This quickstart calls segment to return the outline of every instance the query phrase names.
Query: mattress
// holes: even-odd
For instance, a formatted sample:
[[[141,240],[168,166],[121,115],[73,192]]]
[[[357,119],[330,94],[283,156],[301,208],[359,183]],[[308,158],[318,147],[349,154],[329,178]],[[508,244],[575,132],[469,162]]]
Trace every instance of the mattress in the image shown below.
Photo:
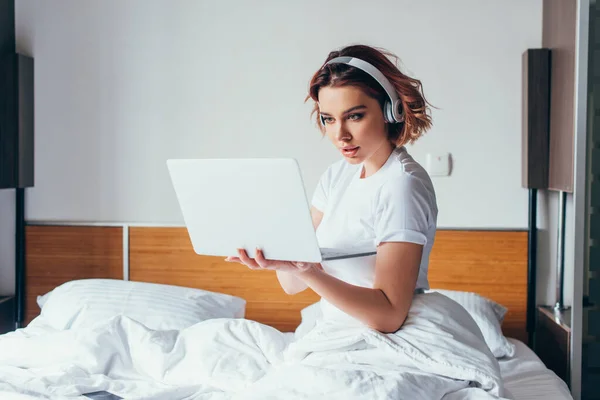
[[[573,399],[566,384],[552,371],[546,368],[544,364],[534,352],[522,342],[516,339],[510,338],[508,340],[516,346],[516,354],[512,357],[499,360],[500,367],[508,397],[517,400],[558,400]]]

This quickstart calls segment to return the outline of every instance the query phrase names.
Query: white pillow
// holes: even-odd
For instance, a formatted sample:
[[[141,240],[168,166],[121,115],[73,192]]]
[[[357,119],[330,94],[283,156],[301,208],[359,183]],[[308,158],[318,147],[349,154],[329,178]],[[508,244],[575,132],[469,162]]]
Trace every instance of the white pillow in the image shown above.
[[[180,330],[207,319],[218,318],[244,318],[246,301],[241,298],[221,293],[169,285],[108,279],[85,279],[71,281],[58,286],[50,292],[37,298],[41,311],[41,315],[53,328],[61,330],[71,329],[106,320],[118,315],[123,315],[131,318],[154,330]]]
[[[478,294],[470,292],[436,289],[432,289],[425,292],[438,292],[448,297],[456,302],[466,309],[478,326],[482,333],[486,343],[496,358],[509,357],[514,356],[516,350],[514,345],[504,336],[501,329],[501,325],[507,310],[505,307],[493,301]],[[308,306],[301,310],[301,322],[295,332],[296,338],[300,338],[313,328],[317,321],[322,315],[320,304],[321,303],[317,302]]]
[[[469,312],[481,331],[488,346],[496,358],[507,357],[512,357],[515,353],[515,346],[503,335],[501,327],[502,322],[507,311],[505,307],[493,301],[478,294],[470,292],[448,290],[436,289],[432,289],[426,292],[435,291],[448,297],[458,303]]]

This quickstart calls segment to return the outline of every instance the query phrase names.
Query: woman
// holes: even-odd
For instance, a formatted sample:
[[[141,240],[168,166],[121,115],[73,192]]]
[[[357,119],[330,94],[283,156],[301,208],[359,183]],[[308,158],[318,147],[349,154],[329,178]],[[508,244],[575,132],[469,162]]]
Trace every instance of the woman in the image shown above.
[[[282,287],[288,294],[295,294],[309,287],[321,297],[323,317],[357,321],[381,332],[390,333],[399,330],[407,316],[415,292],[429,288],[427,277],[428,262],[436,231],[437,211],[435,192],[428,174],[408,153],[404,145],[415,141],[431,126],[431,120],[419,81],[403,74],[388,57],[389,53],[364,45],[353,45],[330,53],[325,63],[312,77],[308,97],[315,101],[314,112],[321,130],[341,152],[343,159],[330,166],[321,178],[312,201],[311,213],[320,247],[332,248],[377,246],[376,256],[325,262],[320,264],[267,260],[258,249],[255,259],[250,259],[244,249],[238,249],[238,257],[227,257],[227,261],[239,262],[253,269],[275,270]]]

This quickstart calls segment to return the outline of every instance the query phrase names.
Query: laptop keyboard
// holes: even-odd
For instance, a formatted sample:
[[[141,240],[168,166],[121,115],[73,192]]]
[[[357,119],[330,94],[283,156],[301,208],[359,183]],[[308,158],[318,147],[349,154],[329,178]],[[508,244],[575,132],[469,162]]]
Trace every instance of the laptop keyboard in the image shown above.
[[[321,253],[322,257],[327,259],[342,258],[350,258],[356,255],[362,254],[367,255],[371,255],[376,254],[376,250],[368,250],[364,249],[360,250],[342,250],[325,248],[321,248]]]
[[[348,253],[348,252],[331,249],[322,249],[321,251],[321,255],[324,257],[338,257],[349,254]]]

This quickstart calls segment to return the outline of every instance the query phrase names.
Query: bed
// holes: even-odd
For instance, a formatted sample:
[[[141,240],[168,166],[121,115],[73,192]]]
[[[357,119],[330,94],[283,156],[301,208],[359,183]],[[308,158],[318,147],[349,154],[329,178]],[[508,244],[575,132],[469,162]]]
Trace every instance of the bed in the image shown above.
[[[198,256],[193,253],[185,229],[180,227],[48,225],[28,225],[26,231],[27,239],[26,268],[26,323],[39,317],[38,297],[65,283],[82,279],[97,278],[143,282],[180,287],[196,288],[245,299],[244,319],[257,322],[257,326],[273,328],[282,335],[274,334],[273,346],[283,346],[306,322],[308,311],[318,302],[318,296],[309,291],[290,297],[281,290],[273,273],[252,271],[236,264],[226,263],[220,258]],[[491,302],[506,307],[501,319],[501,337],[514,348],[514,354],[497,358],[507,398],[524,399],[571,399],[568,388],[553,372],[547,369],[527,345],[527,231],[493,231],[439,230],[431,256],[430,269],[430,284],[433,291],[448,294],[474,293]],[[223,398],[220,393],[197,393],[176,398]],[[113,321],[112,329],[117,329],[131,322]],[[34,323],[33,336],[43,331],[44,327]],[[228,327],[238,335],[247,335],[248,327],[238,332],[235,327]],[[12,394],[27,396],[27,392],[14,390]],[[262,331],[255,335],[253,340],[264,335]],[[465,391],[465,396],[444,398],[469,398]],[[9,388],[2,385],[0,380],[0,390]],[[139,341],[145,341],[142,332]]]
[[[515,345],[516,351],[514,356],[501,359],[499,362],[506,389],[510,393],[512,398],[522,400],[540,400],[544,399],[551,400],[559,400],[572,398],[570,393],[565,383],[557,377],[555,373],[545,367],[545,366],[533,351],[529,347],[519,340],[509,337],[509,341]]]

